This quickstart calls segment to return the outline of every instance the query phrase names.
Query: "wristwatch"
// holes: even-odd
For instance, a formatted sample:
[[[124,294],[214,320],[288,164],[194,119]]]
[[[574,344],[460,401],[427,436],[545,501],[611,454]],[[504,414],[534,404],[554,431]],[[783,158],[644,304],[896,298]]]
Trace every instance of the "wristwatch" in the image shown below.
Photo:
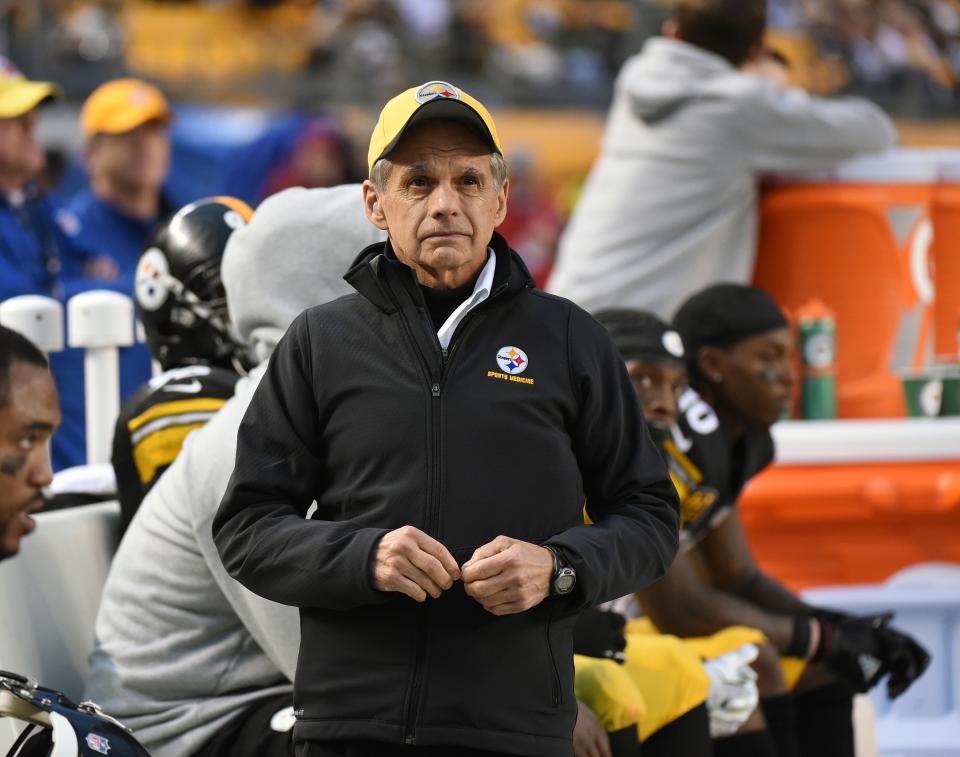
[[[550,596],[562,596],[567,595],[574,589],[576,582],[576,572],[565,561],[560,552],[556,547],[549,545],[543,545],[553,554],[554,560],[554,575],[551,584]]]

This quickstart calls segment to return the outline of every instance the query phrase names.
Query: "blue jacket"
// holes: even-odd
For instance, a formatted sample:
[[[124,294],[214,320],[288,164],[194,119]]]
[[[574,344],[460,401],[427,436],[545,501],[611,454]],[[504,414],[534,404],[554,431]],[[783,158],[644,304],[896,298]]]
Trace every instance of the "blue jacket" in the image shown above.
[[[65,303],[72,295],[94,288],[114,288],[132,294],[130,287],[118,287],[116,282],[106,282],[85,277],[82,269],[91,255],[76,234],[77,222],[71,213],[28,186],[22,203],[14,203],[0,193],[0,301],[23,294],[39,294],[53,297]],[[57,470],[85,462],[83,350],[68,349],[51,355],[51,368],[59,390],[63,423],[52,439],[53,466]],[[121,391],[124,396],[134,391],[150,374],[149,354],[143,344],[121,351]],[[123,367],[134,365],[133,369]]]
[[[126,216],[112,205],[97,197],[89,187],[80,191],[71,198],[67,205],[74,223],[69,232],[76,246],[88,251],[92,256],[105,256],[111,258],[120,270],[119,290],[132,293],[136,267],[141,252],[150,234],[160,220],[173,210],[169,203],[163,198],[157,216],[144,221]]]
[[[92,257],[107,256],[117,265],[121,276],[108,287],[133,297],[136,266],[141,252],[158,221],[172,210],[171,205],[162,197],[158,217],[143,221],[124,215],[112,205],[100,198],[88,187],[75,194],[68,204],[67,230],[74,245]],[[120,351],[120,386],[122,403],[151,377],[151,356],[147,345],[139,343]],[[82,402],[82,378],[78,386]]]

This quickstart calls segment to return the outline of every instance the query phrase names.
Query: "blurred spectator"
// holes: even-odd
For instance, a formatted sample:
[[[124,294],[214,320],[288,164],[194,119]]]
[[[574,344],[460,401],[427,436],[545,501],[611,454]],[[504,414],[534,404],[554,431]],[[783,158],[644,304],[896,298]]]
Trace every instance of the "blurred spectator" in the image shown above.
[[[329,121],[317,119],[308,123],[298,137],[290,157],[270,174],[265,185],[264,196],[268,196],[287,188],[298,186],[308,188],[327,187],[356,182],[361,178],[354,168],[351,146],[345,136]]]
[[[74,236],[84,248],[98,251],[112,260],[114,265],[111,278],[122,280],[122,290],[132,293],[133,274],[144,242],[158,220],[173,211],[174,207],[165,197],[163,189],[170,165],[170,143],[168,133],[171,111],[164,95],[154,86],[136,79],[121,79],[108,82],[96,89],[84,103],[80,126],[86,139],[85,158],[91,186],[76,195],[69,204],[79,223]]]
[[[765,0],[680,0],[662,36],[648,41],[642,52],[627,62],[619,75],[602,148],[560,244],[560,254],[547,288],[591,310],[607,307],[645,308],[666,319],[688,295],[720,280],[748,283],[752,275],[755,255],[757,182],[762,173],[828,166],[859,153],[891,146],[897,137],[892,122],[878,107],[859,99],[823,100],[738,70],[764,54]]]
[[[59,424],[57,393],[45,356],[27,338],[12,330],[0,325],[0,561],[17,553],[22,537],[32,532],[36,525],[29,513],[41,508],[44,488],[52,482],[52,475],[48,441]]]
[[[35,180],[44,168],[45,156],[34,134],[40,104],[56,96],[59,90],[52,83],[28,81],[7,59],[0,59],[0,300],[23,294],[63,295],[61,276],[64,272],[64,265],[76,259],[67,252],[72,249],[56,219],[56,210],[37,188]]]
[[[0,301],[17,295],[38,294],[65,300],[73,294],[96,283],[83,276],[85,266],[89,272],[103,267],[101,262],[83,253],[65,232],[74,228],[70,214],[59,208],[37,188],[36,181],[44,166],[44,155],[34,134],[40,104],[54,97],[58,91],[54,84],[27,80],[6,58],[0,58]],[[76,383],[83,375],[82,351],[67,350],[51,356],[51,366],[63,397],[62,410],[65,423],[52,442],[54,463],[57,468],[78,464],[84,461],[83,390],[77,390]]]
[[[171,111],[164,95],[154,86],[136,79],[117,79],[97,87],[84,104],[81,116],[81,128],[86,140],[85,159],[90,185],[74,196],[68,205],[75,218],[75,226],[70,229],[73,240],[83,249],[95,252],[104,263],[95,271],[98,277],[111,282],[111,287],[132,297],[134,293],[134,272],[143,245],[160,218],[170,214],[175,206],[164,196],[163,185],[169,169],[170,145],[168,133]],[[121,398],[126,398],[151,377],[151,354],[145,344],[136,344],[120,351]],[[83,377],[77,375],[78,386],[70,393],[82,395]]]

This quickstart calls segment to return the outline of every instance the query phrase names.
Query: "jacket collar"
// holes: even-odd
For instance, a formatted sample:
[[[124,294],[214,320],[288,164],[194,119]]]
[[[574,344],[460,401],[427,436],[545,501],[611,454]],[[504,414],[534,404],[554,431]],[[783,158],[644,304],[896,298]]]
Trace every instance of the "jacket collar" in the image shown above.
[[[420,298],[413,271],[398,261],[389,240],[383,243],[376,243],[367,247],[357,257],[343,278],[360,294],[381,310],[389,314],[398,310],[397,302],[391,293],[391,286],[408,289],[413,297]],[[506,240],[495,231],[489,245],[497,259],[491,298],[506,293],[510,293],[534,287],[534,281],[519,255],[510,248]]]

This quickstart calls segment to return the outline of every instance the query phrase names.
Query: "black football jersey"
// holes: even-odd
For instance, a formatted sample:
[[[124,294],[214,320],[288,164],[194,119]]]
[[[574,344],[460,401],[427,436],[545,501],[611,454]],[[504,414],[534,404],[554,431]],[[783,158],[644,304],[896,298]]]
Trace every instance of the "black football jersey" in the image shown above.
[[[720,430],[719,420],[711,406],[692,389],[687,389],[679,400],[680,416],[670,435],[661,445],[670,475],[677,489],[681,503],[681,543],[686,549],[694,545],[729,514],[746,483],[773,461],[774,449],[772,437],[767,429],[750,430],[731,446]]]
[[[121,507],[122,530],[125,530],[145,495],[177,456],[187,435],[207,422],[232,396],[239,376],[231,371],[209,366],[197,365],[172,369],[155,377],[141,387],[125,402],[115,427],[112,456]]]

